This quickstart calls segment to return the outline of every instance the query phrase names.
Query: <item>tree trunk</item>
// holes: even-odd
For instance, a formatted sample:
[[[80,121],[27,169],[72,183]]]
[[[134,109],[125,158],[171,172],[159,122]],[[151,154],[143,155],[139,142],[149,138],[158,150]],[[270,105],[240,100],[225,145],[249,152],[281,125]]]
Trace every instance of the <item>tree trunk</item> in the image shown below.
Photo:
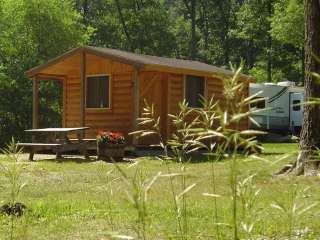
[[[89,23],[88,18],[88,13],[89,9],[88,6],[88,2],[89,1],[85,0],[83,2],[83,22],[85,26],[88,26],[88,21]]]
[[[317,83],[312,75],[312,72],[320,72],[320,64],[312,55],[320,56],[320,5],[319,0],[304,0],[305,10],[305,22],[306,20],[305,29],[305,97],[307,100],[311,98],[320,98],[320,85]],[[300,143],[300,150],[301,152],[297,160],[297,168],[300,168],[302,173],[306,175],[315,175],[319,167],[319,158],[318,160],[313,157],[315,151],[320,145],[320,128],[319,124],[320,120],[320,106],[316,105],[306,105],[304,108],[304,117]]]
[[[127,29],[126,23],[124,17],[122,13],[122,10],[120,4],[118,0],[114,0],[118,13],[121,24],[124,32],[127,39],[127,42],[129,46],[129,48],[133,53],[134,51],[134,49],[130,35]]]
[[[201,11],[202,28],[203,35],[204,41],[204,49],[207,50],[209,49],[209,31],[208,14],[208,6],[205,1],[201,1],[200,4],[201,4],[201,8],[202,12]]]
[[[223,1],[218,1],[218,5],[223,22],[224,27],[223,28],[223,39],[222,37],[223,45],[223,51],[224,55],[223,64],[224,66],[228,66],[229,65],[230,57],[230,40],[229,36],[230,24],[230,13],[231,9],[230,2],[224,3],[227,5],[226,10],[225,10]]]
[[[191,0],[191,58],[193,61],[196,57],[196,44],[197,46],[196,39],[196,0]]]
[[[272,82],[272,37],[270,32],[268,32],[267,35],[267,80],[268,82]],[[269,0],[267,4],[268,4],[268,12],[270,18],[272,15],[272,0]],[[269,21],[269,30],[271,30],[271,21]]]
[[[307,101],[314,98],[320,98],[320,84],[316,82],[312,74],[314,72],[320,72],[320,63],[316,61],[313,55],[320,56],[320,0],[304,0],[305,24],[305,98]],[[302,129],[300,143],[300,153],[297,160],[289,171],[293,172],[298,175],[317,175],[319,171],[319,165],[320,159],[315,154],[318,148],[320,148],[320,105],[304,105],[304,116]]]
[[[303,46],[301,49],[301,82],[303,82],[305,78],[305,51]]]

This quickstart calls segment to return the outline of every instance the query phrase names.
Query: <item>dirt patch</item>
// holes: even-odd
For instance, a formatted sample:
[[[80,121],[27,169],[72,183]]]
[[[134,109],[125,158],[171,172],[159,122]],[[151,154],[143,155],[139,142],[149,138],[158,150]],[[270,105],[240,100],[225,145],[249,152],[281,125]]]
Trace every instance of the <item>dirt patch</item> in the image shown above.
[[[4,204],[4,205],[0,207],[0,213],[2,214],[11,215],[19,217],[23,215],[24,211],[26,210],[26,206],[22,203],[16,203],[12,205],[10,204]]]

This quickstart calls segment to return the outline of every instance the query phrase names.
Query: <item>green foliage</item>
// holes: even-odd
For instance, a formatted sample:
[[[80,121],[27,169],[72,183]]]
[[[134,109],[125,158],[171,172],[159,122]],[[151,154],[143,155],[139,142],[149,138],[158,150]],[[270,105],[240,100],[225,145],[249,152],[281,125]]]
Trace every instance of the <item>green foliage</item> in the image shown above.
[[[2,149],[2,154],[4,154],[4,158],[0,163],[0,176],[3,176],[6,181],[1,183],[0,187],[7,186],[8,190],[7,202],[7,206],[12,210],[18,202],[21,192],[26,184],[22,178],[22,174],[24,166],[20,159],[22,151],[18,147],[14,139],[12,138],[10,143],[5,147],[7,148]],[[11,212],[10,219],[10,226],[9,235],[11,240],[14,239],[15,227],[15,218],[21,214],[17,212]],[[24,209],[21,209],[22,213],[23,214]]]
[[[297,48],[303,48],[304,36],[304,17],[303,0],[282,0],[275,3],[274,8],[275,9],[274,14],[271,19],[272,29],[271,33],[274,38],[279,41],[285,44],[290,44]]]
[[[86,25],[91,26],[95,29],[94,34],[90,41],[93,45],[122,49],[145,54],[171,56],[175,46],[174,40],[174,36],[171,30],[172,24],[164,1],[158,1],[154,0],[148,1],[114,0],[100,1],[101,0],[87,1],[75,0],[76,7],[82,14],[83,19]]]
[[[269,20],[268,18],[269,14],[267,5],[269,4],[269,1],[252,0],[254,1],[246,1],[240,6],[239,11],[235,14],[237,14],[237,34],[240,38],[253,41],[255,42],[255,45],[261,44],[265,44],[266,37],[263,33],[267,34],[268,28],[268,24]]]
[[[20,140],[23,135],[23,130],[31,126],[31,102],[32,90],[31,83],[24,75],[25,71],[48,60],[74,47],[85,44],[123,49],[139,53],[180,58],[190,58],[192,40],[196,48],[196,59],[219,66],[228,66],[230,61],[237,63],[245,61],[244,72],[252,74],[259,82],[268,80],[275,82],[285,80],[300,82],[303,78],[303,56],[302,52],[303,38],[303,4],[301,0],[250,0],[241,1],[229,0],[225,1],[185,0],[153,0],[147,1],[133,0],[30,0],[1,0],[0,9],[0,84],[0,124],[4,127],[0,129],[0,145],[4,145],[13,134]],[[43,117],[40,121],[41,126],[58,126],[61,122],[61,85],[43,82],[40,87],[42,92],[40,109]],[[192,14],[191,3],[195,1],[195,35],[193,40],[191,30]]]
[[[19,200],[19,196],[21,191],[24,187],[25,183],[22,178],[23,164],[21,161],[20,157],[22,152],[18,147],[14,139],[13,138],[9,144],[5,147],[7,148],[2,149],[2,154],[4,154],[4,158],[0,164],[0,173],[4,176],[7,181],[9,192],[8,199],[7,197],[8,204],[12,206]],[[10,163],[3,163],[4,161],[8,161]]]
[[[90,36],[91,29],[84,27],[80,21],[80,15],[72,8],[71,1],[49,0],[51,1],[39,0],[3,0],[1,6],[0,24],[1,28],[0,37],[0,66],[0,91],[1,95],[0,106],[0,118],[1,124],[0,145],[4,145],[13,135],[20,139],[24,136],[23,130],[31,127],[32,82],[24,76],[24,72],[29,69],[73,47],[81,45],[87,41]],[[53,96],[61,96],[61,92],[58,87],[51,83],[44,83],[40,88],[46,96],[40,99],[42,114],[46,117],[39,121],[44,125],[51,124],[58,120],[60,125],[61,101],[61,97],[52,99]]]
[[[144,168],[138,165],[142,165],[141,161],[129,166],[131,168],[135,167],[135,171],[133,177],[129,176],[126,171],[116,164],[114,165],[120,174],[121,178],[125,184],[127,188],[126,192],[129,200],[132,205],[135,209],[137,213],[137,224],[134,228],[138,239],[146,240],[148,235],[149,230],[148,229],[150,225],[148,210],[148,195],[152,187],[160,176],[161,176],[161,172],[158,172],[154,177],[148,178],[145,174]],[[117,235],[114,236],[117,237]]]
[[[255,66],[249,70],[249,74],[253,76],[255,76],[256,81],[259,83],[263,83],[268,81],[267,76],[266,66],[265,62],[261,61],[262,62],[257,62]],[[277,82],[286,80],[287,79],[285,74],[279,69],[273,69],[272,72],[272,78],[273,82]]]

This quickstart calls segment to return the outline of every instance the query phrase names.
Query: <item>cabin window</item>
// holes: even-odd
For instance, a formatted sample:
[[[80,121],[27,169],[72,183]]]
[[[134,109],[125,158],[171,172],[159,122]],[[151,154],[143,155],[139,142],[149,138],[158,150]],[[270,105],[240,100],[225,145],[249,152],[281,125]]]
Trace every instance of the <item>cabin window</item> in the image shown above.
[[[302,102],[299,100],[293,100],[293,111],[300,111],[301,109],[301,105],[298,105]]]
[[[256,97],[251,100],[258,100],[250,104],[250,108],[263,109],[265,108],[265,99],[262,97]]]
[[[104,75],[102,76],[91,76],[87,77],[86,88],[86,107],[89,108],[110,108],[110,80],[109,76]]]
[[[199,108],[203,106],[202,105],[201,97],[205,95],[204,93],[205,89],[205,78],[196,76],[187,75],[185,79],[185,98],[188,103],[189,107],[195,108]]]

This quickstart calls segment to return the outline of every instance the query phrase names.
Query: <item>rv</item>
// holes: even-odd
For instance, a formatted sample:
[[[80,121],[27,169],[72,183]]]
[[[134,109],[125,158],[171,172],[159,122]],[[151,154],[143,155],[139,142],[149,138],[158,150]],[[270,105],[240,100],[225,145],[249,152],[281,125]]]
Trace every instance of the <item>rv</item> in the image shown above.
[[[252,122],[250,127],[254,129],[258,129],[270,132],[281,133],[287,133],[298,134],[301,130],[303,115],[303,106],[301,105],[304,99],[304,91],[302,87],[295,86],[294,82],[285,81],[277,84],[273,83],[251,83],[249,89],[249,96],[262,92],[255,97],[255,99],[261,98],[261,100],[251,104],[250,109],[259,109],[263,110],[254,114],[253,119],[260,125],[258,126]]]

